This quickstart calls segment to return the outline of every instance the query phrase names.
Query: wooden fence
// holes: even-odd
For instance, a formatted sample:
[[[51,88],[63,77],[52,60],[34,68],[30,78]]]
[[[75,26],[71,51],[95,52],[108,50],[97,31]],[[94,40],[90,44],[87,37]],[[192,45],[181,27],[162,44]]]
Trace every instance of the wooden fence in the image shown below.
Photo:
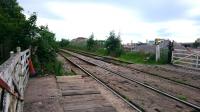
[[[12,51],[11,54],[11,55],[9,59],[1,65],[0,66],[0,93],[1,97],[0,98],[0,112],[23,112],[24,96],[24,92],[29,76],[29,69],[28,62],[29,64],[30,51],[29,49],[22,52],[20,52],[20,47],[19,49],[18,47],[17,52],[15,55]]]
[[[196,69],[200,70],[200,59],[199,61],[200,55],[200,51],[192,49],[188,50],[190,49],[174,49],[174,51],[172,53],[172,63],[175,65],[181,66],[189,68]]]

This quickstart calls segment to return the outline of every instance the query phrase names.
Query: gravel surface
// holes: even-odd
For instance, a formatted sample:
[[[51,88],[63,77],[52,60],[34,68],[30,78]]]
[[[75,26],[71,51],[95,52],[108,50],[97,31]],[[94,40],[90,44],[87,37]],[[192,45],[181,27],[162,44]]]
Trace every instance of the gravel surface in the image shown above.
[[[149,72],[160,76],[164,77],[180,82],[195,86],[200,88],[200,72],[190,70],[181,68],[179,67],[172,66],[166,65],[155,66],[136,64],[132,64],[128,66],[135,68],[136,68],[140,70]]]
[[[90,66],[92,65],[87,65],[86,63],[75,58],[69,58],[74,61],[72,62],[78,63],[82,63],[82,65],[81,66],[85,68],[89,71],[93,73],[104,81],[110,86],[124,95],[129,99],[137,104],[149,112],[159,112],[157,111],[164,112],[191,112],[192,110],[191,108],[183,104],[173,100],[169,98],[159,94],[155,92],[145,88],[133,82],[128,81],[125,79],[115,75],[112,73],[98,67]]]
[[[64,62],[65,64],[69,64],[64,66],[70,66],[72,71],[73,71],[77,74],[81,75],[82,77],[88,85],[92,85],[100,91],[102,96],[111,103],[111,104],[117,111],[118,112],[136,112],[135,110],[128,106],[129,105],[122,100],[116,96],[111,92],[104,87],[100,84],[95,81],[95,80],[90,77],[89,77],[83,72],[79,69],[70,64],[69,62],[65,60],[62,56],[58,55],[60,61]],[[77,63],[81,64],[82,65],[86,63],[82,63],[77,61]],[[69,57],[72,58],[74,57]]]
[[[122,74],[127,77],[137,80],[153,87],[168,93],[181,99],[192,103],[198,105],[200,105],[200,89],[198,89],[183,85],[172,81],[168,80],[155,76],[151,75],[135,70],[131,70],[131,69],[120,66],[118,66],[111,64],[107,63],[97,60],[74,53],[76,55],[77,55],[83,59],[87,60],[91,62],[99,65],[110,69],[118,73]],[[173,74],[169,72],[165,71],[165,73],[160,71],[159,72],[159,73],[165,76],[167,76],[171,75],[175,76],[178,74]],[[144,66],[140,65],[130,65],[141,69],[143,69],[142,68],[146,70]],[[83,66],[84,64],[84,63],[76,60],[73,60],[78,63],[82,63]],[[153,70],[155,69],[150,70],[150,69],[148,70],[152,72],[155,71],[158,73],[158,70]]]

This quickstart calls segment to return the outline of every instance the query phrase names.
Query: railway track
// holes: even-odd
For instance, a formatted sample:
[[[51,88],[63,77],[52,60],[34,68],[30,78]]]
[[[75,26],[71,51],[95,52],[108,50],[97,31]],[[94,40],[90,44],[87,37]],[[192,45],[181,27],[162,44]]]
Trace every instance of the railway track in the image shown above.
[[[126,61],[122,61],[114,58],[110,58],[105,56],[101,56],[94,54],[81,51],[72,50],[68,49],[68,50],[82,55],[98,60],[110,63],[128,68],[132,70],[135,70],[140,72],[145,73],[149,75],[155,76],[161,78],[171,81],[175,82],[176,83],[180,84],[200,90],[200,85],[199,87],[198,81],[196,85],[194,84],[192,84],[185,82],[185,79],[181,80],[177,80],[176,81],[177,77],[174,78],[173,76],[172,78],[165,75],[164,77],[164,75],[160,75],[161,73],[160,74],[156,73],[153,73],[152,70],[152,68],[149,70],[139,69],[140,67],[139,68],[134,66],[129,66],[129,64],[133,64],[133,63]],[[169,71],[172,73],[176,72],[172,70],[168,70],[163,68],[153,68],[154,69],[156,69],[163,72],[164,71],[170,72]],[[191,79],[195,79],[197,77],[192,77],[191,75]],[[184,73],[180,73],[181,76]]]
[[[119,74],[120,74],[125,77],[131,79],[133,79],[147,85],[152,86],[152,87],[157,89],[163,92],[168,93],[168,95],[171,95],[183,101],[186,101],[191,103],[195,105],[200,105],[200,89],[191,87],[191,86],[186,85],[178,83],[175,82],[170,80],[166,80],[165,78],[161,78],[154,75],[148,74],[143,72],[133,71],[126,68],[117,66],[117,68],[115,67],[110,67],[114,65],[110,64],[105,65],[105,66],[100,63],[98,61],[94,61],[90,58],[85,58],[87,62],[89,59],[90,63],[92,61],[97,64],[100,65],[104,66],[105,68],[113,71]],[[165,75],[170,75],[169,73]]]
[[[119,73],[109,69],[103,66],[97,65],[96,63],[88,62],[87,60],[81,59],[81,58],[69,53],[68,51],[67,54],[68,52],[71,56],[72,55],[77,58],[81,60],[94,66],[97,66],[107,71],[108,71],[113,74],[121,77],[131,82],[133,82],[139,85],[149,89],[157,93],[162,94],[162,95],[172,99],[174,100],[182,103],[199,111],[200,109],[200,107],[196,105],[186,101],[182,100],[181,100],[178,98],[165,92],[159,90],[153,87],[138,81],[125,76]],[[136,103],[135,105],[133,102],[133,106],[138,107]],[[145,109],[143,110],[140,108],[138,108],[138,110],[140,109],[140,111],[144,111]],[[82,69],[84,69],[84,73],[86,71],[88,70],[85,70],[83,67]],[[117,92],[116,90],[115,92]],[[130,104],[130,101],[129,102]]]
[[[61,53],[59,54],[62,56],[72,64],[81,70],[85,73],[90,76],[96,81],[102,85],[107,89],[110,91],[125,102],[126,103],[132,108],[138,112],[145,112],[144,109],[143,109],[131,101],[127,99],[126,98],[126,97],[115,90],[109,86],[110,85],[105,84],[105,82],[98,78],[96,76],[89,72],[85,69],[79,65],[75,63],[71,60]]]

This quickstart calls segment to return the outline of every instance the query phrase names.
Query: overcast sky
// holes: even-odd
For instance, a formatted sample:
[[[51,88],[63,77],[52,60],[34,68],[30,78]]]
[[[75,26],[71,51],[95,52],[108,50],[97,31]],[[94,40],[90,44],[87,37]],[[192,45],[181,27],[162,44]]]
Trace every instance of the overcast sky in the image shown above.
[[[122,42],[125,43],[136,42],[140,41],[144,42],[147,40],[152,40],[155,38],[163,38],[173,40],[180,42],[193,42],[196,38],[200,38],[200,0],[18,0],[19,4],[24,8],[24,14],[29,15],[33,12],[37,12],[38,17],[37,25],[48,25],[51,31],[57,34],[56,35],[57,40],[60,40],[61,38],[72,39],[78,37],[89,37],[93,32],[96,39],[104,39],[108,36],[110,31],[114,30],[116,33],[120,32]]]

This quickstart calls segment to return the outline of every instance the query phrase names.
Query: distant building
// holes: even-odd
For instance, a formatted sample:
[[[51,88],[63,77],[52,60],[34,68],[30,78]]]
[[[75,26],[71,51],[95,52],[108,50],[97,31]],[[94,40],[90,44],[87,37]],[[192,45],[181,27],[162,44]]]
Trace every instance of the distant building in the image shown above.
[[[80,43],[88,41],[87,40],[87,38],[83,37],[79,37],[77,38],[71,40],[71,41],[76,43]]]
[[[88,39],[84,37],[77,37],[79,38],[72,39],[71,42],[72,44],[77,45],[86,45],[86,43]]]
[[[124,44],[123,47],[125,51],[131,51],[135,48],[136,44],[134,43],[126,43],[128,44]]]
[[[146,41],[147,45],[154,45],[155,43],[155,41],[153,40],[148,40]]]
[[[195,44],[191,42],[189,43],[180,43],[182,46],[187,47],[193,47],[193,44]]]

